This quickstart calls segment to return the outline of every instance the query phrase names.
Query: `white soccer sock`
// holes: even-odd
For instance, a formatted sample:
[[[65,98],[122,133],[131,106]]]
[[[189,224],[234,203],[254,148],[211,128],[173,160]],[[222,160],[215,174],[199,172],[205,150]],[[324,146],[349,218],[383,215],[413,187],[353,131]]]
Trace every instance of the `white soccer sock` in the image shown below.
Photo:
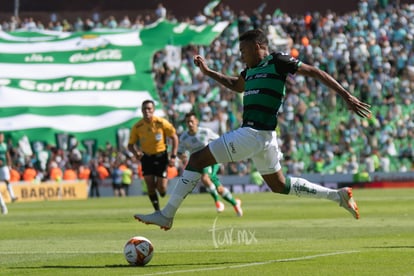
[[[207,191],[210,192],[212,192],[217,191],[217,190],[214,184],[211,184],[208,188],[207,186]]]
[[[207,189],[207,190],[214,199],[214,201],[217,201],[219,197],[218,191],[217,190],[214,184],[211,184]]]
[[[11,198],[13,199],[16,198],[14,194],[14,192],[10,183],[7,185],[7,189]]]
[[[233,199],[232,192],[231,194],[230,190],[225,187],[223,187],[223,191],[222,196],[223,198],[229,201],[232,201]]]
[[[294,194],[300,197],[303,196],[317,198],[325,198],[339,203],[339,196],[336,190],[324,187],[320,185],[307,181],[306,179],[293,177],[287,177],[285,181],[290,181],[290,190],[289,195]]]
[[[7,208],[4,200],[1,194],[0,195],[0,206],[2,210],[7,210]]]
[[[179,207],[187,195],[192,192],[201,177],[200,173],[192,171],[184,170],[183,175],[179,179],[175,187],[174,188],[167,204],[161,211],[164,216],[170,218],[174,217]]]

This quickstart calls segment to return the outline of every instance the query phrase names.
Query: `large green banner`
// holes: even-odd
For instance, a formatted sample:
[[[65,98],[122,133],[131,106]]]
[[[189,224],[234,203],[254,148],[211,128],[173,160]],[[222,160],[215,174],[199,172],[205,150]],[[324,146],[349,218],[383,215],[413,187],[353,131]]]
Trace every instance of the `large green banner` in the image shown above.
[[[139,31],[128,29],[109,30],[105,29],[79,33],[67,33],[48,31],[29,32],[19,31],[8,33],[0,31],[0,131],[4,132],[16,142],[22,139],[47,143],[54,145],[59,144],[59,137],[74,137],[85,146],[85,142],[101,146],[108,142],[112,144],[120,143],[124,144],[129,134],[129,129],[141,116],[140,106],[145,99],[153,99],[156,103],[157,114],[162,116],[162,105],[159,100],[151,70],[153,53],[169,45],[180,46],[191,44],[208,45],[227,27],[227,21],[211,25],[195,26],[182,23],[174,23],[166,21],[160,21]]]

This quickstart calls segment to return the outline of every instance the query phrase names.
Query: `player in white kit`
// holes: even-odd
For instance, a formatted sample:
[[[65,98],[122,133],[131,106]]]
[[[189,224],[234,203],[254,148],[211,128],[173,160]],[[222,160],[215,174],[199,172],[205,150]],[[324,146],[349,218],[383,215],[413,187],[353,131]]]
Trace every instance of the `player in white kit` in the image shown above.
[[[210,129],[199,126],[199,122],[195,113],[191,112],[185,115],[185,120],[187,127],[187,131],[183,132],[180,137],[178,151],[178,157],[183,161],[184,165],[188,160],[189,154],[187,157],[186,152],[192,153],[202,149],[211,141],[219,138],[219,135]],[[242,216],[243,212],[241,207],[241,203],[240,199],[235,199],[229,190],[221,184],[217,175],[218,171],[220,167],[219,164],[215,164],[204,168],[201,177],[201,181],[213,198],[218,212],[222,212],[224,209],[224,204],[219,199],[219,194],[223,199],[231,204],[238,216]]]

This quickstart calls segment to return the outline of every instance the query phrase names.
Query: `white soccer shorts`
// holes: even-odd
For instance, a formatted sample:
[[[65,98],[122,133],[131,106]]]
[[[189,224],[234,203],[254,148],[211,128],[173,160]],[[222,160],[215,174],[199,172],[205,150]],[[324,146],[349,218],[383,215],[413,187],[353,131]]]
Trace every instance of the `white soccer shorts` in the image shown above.
[[[251,158],[258,171],[263,175],[271,174],[280,170],[281,166],[280,161],[283,155],[280,151],[277,141],[277,136],[275,131],[256,130],[248,127],[242,127],[230,132],[226,133],[219,138],[213,141],[209,144],[209,148],[218,163],[223,163],[234,162],[244,160]]]
[[[4,166],[0,167],[0,181],[9,181],[10,179],[10,171],[8,167],[9,166]]]

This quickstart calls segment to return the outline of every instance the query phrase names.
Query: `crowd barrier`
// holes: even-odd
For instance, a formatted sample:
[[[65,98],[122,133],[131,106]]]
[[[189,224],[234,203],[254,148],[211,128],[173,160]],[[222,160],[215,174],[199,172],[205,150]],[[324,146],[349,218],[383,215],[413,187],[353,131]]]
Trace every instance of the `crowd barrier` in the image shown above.
[[[369,180],[357,182],[354,179],[354,175],[348,174],[334,174],[330,175],[312,174],[305,174],[300,176],[310,181],[334,189],[349,186],[356,188],[414,188],[414,171],[403,173],[375,173],[369,174]],[[14,192],[21,202],[28,201],[55,200],[66,200],[87,199],[89,194],[89,184],[84,181],[62,181],[60,182],[43,182],[38,184],[25,182],[17,182],[12,184]],[[266,184],[258,185],[252,183],[250,176],[221,176],[220,179],[223,185],[229,188],[232,193],[236,194],[266,192],[271,191]],[[129,196],[145,195],[145,189],[141,180],[135,178],[129,189]],[[108,197],[113,196],[112,180],[107,179],[99,186],[100,197]],[[6,203],[11,201],[5,184],[0,184],[0,191]],[[167,193],[170,195],[178,179],[171,179],[169,181]],[[205,192],[205,188],[199,183],[193,191],[193,193],[200,193]]]
[[[44,182],[40,183],[22,182],[16,182],[11,184],[15,195],[18,197],[18,202],[36,201],[51,200],[79,200],[88,198],[88,186],[87,182],[83,181],[63,181],[59,182]],[[1,182],[0,187],[0,191],[6,203],[12,202],[8,192],[5,184]]]
[[[353,174],[334,174],[330,175],[312,174],[303,174],[301,177],[324,186],[335,189],[347,186],[351,186],[355,188],[414,188],[414,172],[400,173],[373,173],[369,174],[370,181],[355,182]],[[270,190],[266,184],[259,185],[253,184],[250,176],[220,176],[220,180],[222,184],[229,188],[232,193],[237,194],[264,192],[269,192]],[[142,181],[136,178],[130,186],[129,191],[129,196],[136,196],[145,194]],[[113,196],[113,190],[111,180],[108,179],[99,187],[100,195],[104,197]],[[167,195],[171,193],[177,181],[177,179],[169,180]],[[205,188],[199,183],[192,192],[195,193],[200,193],[205,192]]]

